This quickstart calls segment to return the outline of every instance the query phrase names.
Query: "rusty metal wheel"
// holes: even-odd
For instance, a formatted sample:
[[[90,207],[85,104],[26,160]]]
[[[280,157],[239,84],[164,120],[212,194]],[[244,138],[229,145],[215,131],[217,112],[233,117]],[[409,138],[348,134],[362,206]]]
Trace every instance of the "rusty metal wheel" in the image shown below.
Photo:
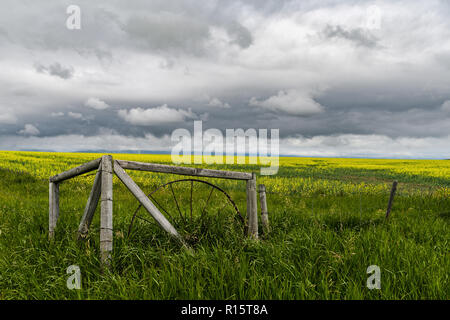
[[[235,230],[232,232],[244,232],[245,227],[244,223],[245,221],[237,206],[228,193],[221,188],[207,181],[191,178],[171,181],[160,186],[148,194],[149,199],[153,202],[177,230],[187,243],[194,244],[200,240],[200,238],[212,230],[218,231],[229,230]],[[133,227],[136,223],[137,219],[143,222],[150,223],[154,223],[152,217],[139,205],[135,211],[131,220],[128,231],[128,238],[132,233]],[[142,216],[143,212],[147,217]]]

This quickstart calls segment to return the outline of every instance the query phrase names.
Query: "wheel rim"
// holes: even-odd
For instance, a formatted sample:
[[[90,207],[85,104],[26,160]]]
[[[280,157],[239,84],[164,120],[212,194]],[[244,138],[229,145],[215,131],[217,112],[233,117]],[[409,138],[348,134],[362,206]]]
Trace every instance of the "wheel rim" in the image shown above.
[[[149,199],[158,207],[162,214],[170,221],[185,240],[189,242],[192,235],[188,230],[189,226],[192,228],[194,222],[200,222],[200,229],[208,228],[207,223],[211,224],[214,219],[212,211],[214,211],[212,204],[213,197],[217,197],[216,201],[223,201],[223,205],[216,211],[216,217],[228,219],[231,217],[236,219],[245,230],[244,219],[236,204],[227,192],[218,186],[206,181],[192,178],[174,180],[161,185],[148,194]],[[137,219],[151,223],[155,222],[144,218],[138,214],[143,205],[139,204],[133,214],[128,230],[128,237],[130,237],[132,232],[133,226]],[[188,194],[182,198],[176,190],[176,186],[183,186],[179,188]],[[172,204],[170,204],[168,199],[161,201],[158,197],[158,193],[164,194],[166,198],[171,199]],[[197,186],[197,193],[200,193],[199,188],[200,185],[203,193],[207,190],[206,194],[196,195],[195,186]],[[207,199],[202,206],[195,205],[200,203],[199,199]],[[190,189],[187,193],[186,187]],[[223,216],[228,214],[228,218]]]

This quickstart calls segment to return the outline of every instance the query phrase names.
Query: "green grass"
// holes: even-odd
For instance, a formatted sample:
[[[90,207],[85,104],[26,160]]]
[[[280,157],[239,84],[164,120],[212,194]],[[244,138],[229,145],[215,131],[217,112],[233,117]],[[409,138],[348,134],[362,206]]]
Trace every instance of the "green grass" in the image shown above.
[[[92,184],[93,176],[77,178],[61,185],[61,214],[54,242],[48,242],[48,176],[95,158],[92,154],[80,155],[0,152],[0,299],[446,299],[450,298],[449,273],[450,268],[449,237],[450,200],[449,196],[450,180],[447,162],[430,162],[421,174],[417,170],[424,162],[386,160],[363,163],[361,159],[342,160],[346,167],[335,164],[335,159],[282,159],[279,176],[257,178],[268,186],[268,203],[272,232],[257,242],[243,238],[241,229],[225,218],[212,221],[206,230],[190,225],[198,237],[192,252],[182,249],[155,225],[138,222],[131,238],[126,237],[128,225],[137,203],[115,177],[114,182],[114,224],[115,232],[112,271],[101,272],[99,257],[99,213],[98,208],[87,240],[76,242],[76,230]],[[170,175],[130,172],[132,176],[146,193],[162,183],[176,178]],[[228,191],[245,214],[245,186],[241,182],[210,180]],[[66,268],[74,264],[81,268],[82,290],[68,290]],[[368,290],[366,268],[377,264],[381,269],[381,290]],[[393,178],[400,182],[389,222],[383,219]],[[258,171],[256,166],[236,166],[225,168],[246,171]],[[138,161],[166,161],[149,156],[146,160],[139,157]],[[116,158],[133,159],[133,155],[121,156]],[[433,175],[433,167],[441,173]],[[169,201],[162,193],[163,202]],[[378,167],[387,163],[385,168]]]

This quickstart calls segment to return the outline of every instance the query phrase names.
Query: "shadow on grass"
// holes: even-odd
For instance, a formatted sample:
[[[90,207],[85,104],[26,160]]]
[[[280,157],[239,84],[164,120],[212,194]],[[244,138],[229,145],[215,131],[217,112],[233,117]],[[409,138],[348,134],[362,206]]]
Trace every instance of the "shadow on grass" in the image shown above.
[[[446,219],[450,219],[450,211],[446,211],[448,212],[442,212],[437,215],[440,217]]]
[[[337,232],[341,232],[347,230],[352,230],[357,231],[366,230],[370,228],[385,224],[387,220],[383,217],[379,217],[368,219],[361,218],[352,216],[354,217],[350,217],[341,219],[336,219],[336,217],[323,217],[322,220],[323,224],[328,228],[333,230]]]
[[[15,184],[18,184],[19,188],[21,183],[36,183],[41,180],[39,180],[33,176],[29,173],[24,171],[17,170],[13,170],[5,168],[0,167],[0,177],[2,180],[2,184],[7,186],[10,187]]]

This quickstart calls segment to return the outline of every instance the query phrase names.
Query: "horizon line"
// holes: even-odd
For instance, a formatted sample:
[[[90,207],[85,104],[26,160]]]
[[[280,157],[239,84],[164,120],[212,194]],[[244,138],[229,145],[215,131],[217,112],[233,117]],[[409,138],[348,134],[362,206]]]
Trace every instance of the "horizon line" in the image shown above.
[[[20,149],[18,150],[0,150],[0,152],[32,152],[55,153],[83,153],[87,154],[91,153],[118,154],[145,154],[166,155],[170,155],[171,151],[151,150],[106,150],[102,149],[94,150],[65,151],[60,151],[41,149]],[[337,159],[341,158],[346,159],[363,159],[386,160],[450,160],[450,159],[446,158],[416,158],[412,157],[406,158],[405,157],[373,156],[362,155],[360,156],[356,155],[344,156],[331,156],[309,155],[295,155],[281,154],[277,157],[284,158],[332,158]],[[200,154],[197,152],[192,152],[192,156]],[[233,154],[233,156],[244,156],[241,154]],[[247,152],[244,157],[248,157],[250,156]],[[227,156],[227,154],[223,154],[223,156]],[[270,158],[272,156],[266,156]],[[256,155],[252,155],[253,157]]]

